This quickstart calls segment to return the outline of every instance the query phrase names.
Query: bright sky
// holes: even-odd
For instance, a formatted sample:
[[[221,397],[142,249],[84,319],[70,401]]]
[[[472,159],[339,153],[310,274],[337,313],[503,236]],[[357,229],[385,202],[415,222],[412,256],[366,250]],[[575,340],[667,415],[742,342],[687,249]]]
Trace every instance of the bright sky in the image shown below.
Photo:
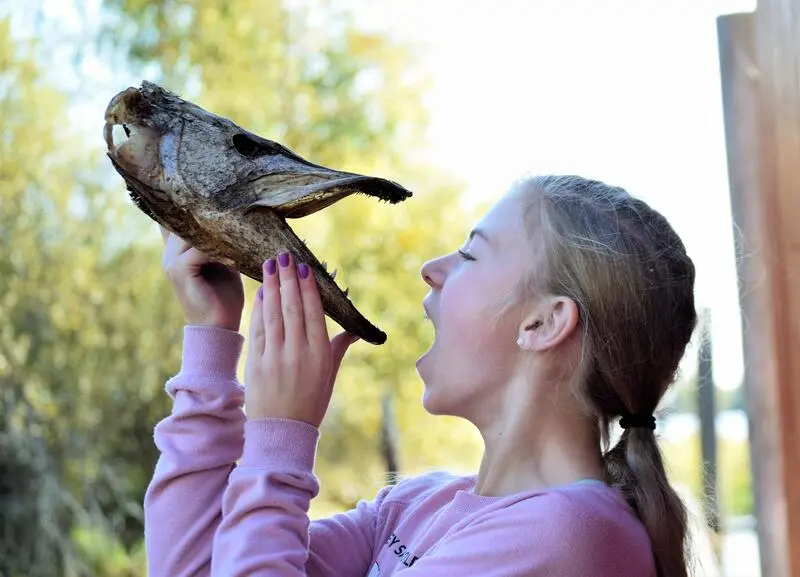
[[[496,198],[517,177],[526,172],[572,172],[624,186],[664,213],[683,238],[698,268],[697,304],[712,308],[715,379],[720,387],[738,386],[742,373],[741,336],[728,190],[715,18],[720,14],[755,9],[755,0],[583,0],[461,0],[333,0],[353,7],[365,22],[427,44],[424,63],[434,82],[427,100],[431,121],[428,144],[434,161],[468,184],[469,198]],[[122,86],[101,60],[89,61],[84,71],[109,89],[75,111],[81,116],[100,118],[108,97]],[[67,16],[71,11],[60,0],[45,0],[48,15]],[[684,374],[694,373],[694,361],[689,354]],[[141,80],[124,78],[124,85]]]
[[[739,384],[742,372],[741,335],[728,187],[715,18],[721,14],[755,9],[755,0],[673,0],[667,1],[623,0],[495,0],[489,1],[417,0],[366,2],[351,0],[368,22],[393,23],[393,27],[429,45],[426,63],[435,81],[428,102],[431,112],[430,143],[438,163],[469,183],[468,194],[481,198],[494,198],[516,177],[526,172],[576,173],[624,186],[664,213],[683,238],[698,269],[697,304],[711,307],[716,383],[725,389]],[[684,373],[694,373],[694,361],[689,354]]]

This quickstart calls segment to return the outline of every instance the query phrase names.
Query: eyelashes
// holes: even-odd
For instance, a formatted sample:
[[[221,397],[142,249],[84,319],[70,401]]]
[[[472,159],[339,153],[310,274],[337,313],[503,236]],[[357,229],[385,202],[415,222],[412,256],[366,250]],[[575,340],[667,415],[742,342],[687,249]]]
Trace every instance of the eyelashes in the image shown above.
[[[465,260],[472,261],[476,260],[471,254],[459,248],[458,252],[461,257]]]

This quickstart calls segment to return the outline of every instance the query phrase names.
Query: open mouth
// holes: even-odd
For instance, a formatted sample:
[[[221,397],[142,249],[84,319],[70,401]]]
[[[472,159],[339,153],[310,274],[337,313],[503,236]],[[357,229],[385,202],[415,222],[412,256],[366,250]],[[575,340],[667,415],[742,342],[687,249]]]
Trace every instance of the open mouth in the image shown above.
[[[104,116],[105,121],[103,132],[109,155],[122,167],[139,180],[145,182],[154,182],[162,172],[158,158],[158,149],[160,134],[152,128],[141,125],[144,119],[148,118],[152,107],[136,89],[130,88],[114,97],[107,107]]]
[[[135,154],[141,154],[152,149],[156,140],[151,129],[141,128],[135,125],[126,123],[115,123],[109,119],[104,126],[104,137],[109,153],[116,156],[126,156],[132,159]]]
[[[142,127],[107,117],[103,132],[109,155],[114,161],[128,173],[139,181],[153,187],[153,193],[162,200],[167,200],[167,196],[153,184],[160,182],[162,174],[162,168],[158,152],[159,136],[152,128]]]
[[[143,212],[154,220],[158,221],[150,205],[151,201],[166,201],[168,196],[161,191],[146,185],[161,173],[161,169],[156,149],[157,143],[150,129],[142,129],[133,124],[115,122],[113,118],[107,117],[103,132],[109,155],[118,170],[123,170],[129,173],[135,180],[125,176],[127,191],[132,202]]]
[[[116,153],[119,148],[125,144],[134,133],[138,133],[138,129],[125,124],[107,124],[104,127],[104,138],[109,152]]]

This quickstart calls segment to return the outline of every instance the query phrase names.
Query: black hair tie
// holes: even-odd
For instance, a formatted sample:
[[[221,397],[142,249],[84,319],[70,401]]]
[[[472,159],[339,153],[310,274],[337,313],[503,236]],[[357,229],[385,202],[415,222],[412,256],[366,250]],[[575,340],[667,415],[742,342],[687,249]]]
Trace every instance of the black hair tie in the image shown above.
[[[640,428],[646,428],[652,430],[656,430],[656,418],[651,414],[627,414],[622,416],[620,423],[621,429]]]

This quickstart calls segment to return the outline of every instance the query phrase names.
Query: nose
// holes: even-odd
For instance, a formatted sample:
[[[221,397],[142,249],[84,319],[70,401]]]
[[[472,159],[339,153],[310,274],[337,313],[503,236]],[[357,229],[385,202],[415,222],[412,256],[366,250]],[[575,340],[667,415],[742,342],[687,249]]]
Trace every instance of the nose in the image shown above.
[[[446,269],[445,264],[446,260],[446,256],[442,256],[428,261],[422,265],[420,272],[424,282],[432,288],[439,288],[443,285],[446,274]]]

